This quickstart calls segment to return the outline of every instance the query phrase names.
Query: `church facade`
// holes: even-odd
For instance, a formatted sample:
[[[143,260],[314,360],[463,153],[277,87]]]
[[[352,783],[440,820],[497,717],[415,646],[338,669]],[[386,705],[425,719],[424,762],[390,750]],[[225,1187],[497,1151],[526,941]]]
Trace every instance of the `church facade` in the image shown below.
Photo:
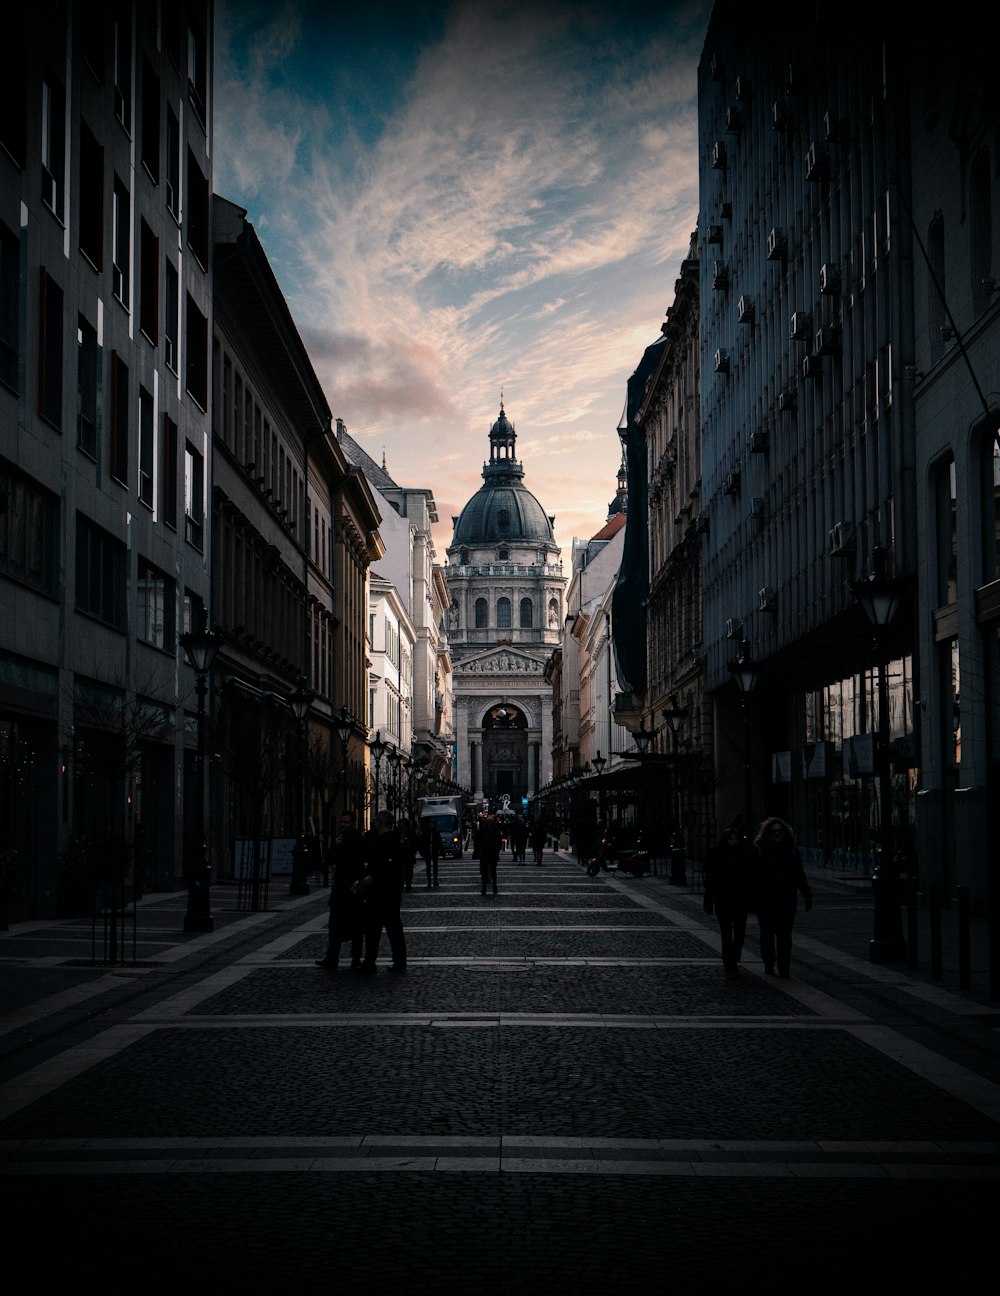
[[[550,780],[552,771],[552,693],[545,676],[546,661],[561,637],[565,581],[551,518],[523,483],[524,470],[515,453],[516,432],[501,402],[500,413],[489,434],[490,457],[483,467],[483,484],[455,519],[445,574],[451,599],[448,629],[453,665],[454,724],[458,783],[472,792],[475,799],[501,806],[506,798],[515,810]]]

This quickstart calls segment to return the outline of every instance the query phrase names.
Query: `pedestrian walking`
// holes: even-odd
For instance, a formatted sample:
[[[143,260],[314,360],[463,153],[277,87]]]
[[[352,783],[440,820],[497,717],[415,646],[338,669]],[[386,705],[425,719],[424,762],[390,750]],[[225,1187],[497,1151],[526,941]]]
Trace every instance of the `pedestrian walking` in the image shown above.
[[[776,962],[778,974],[783,978],[789,978],[793,928],[797,907],[798,892],[802,894],[807,912],[812,908],[812,895],[792,828],[787,822],[777,817],[769,817],[762,822],[754,839],[754,874],[753,899],[760,929],[761,952],[766,973],[773,976]]]
[[[428,817],[423,821],[420,845],[421,854],[425,864],[427,883],[427,888],[437,887],[439,883],[438,872],[439,862],[443,849],[443,844],[440,832],[433,818]]]
[[[401,916],[401,906],[405,880],[405,867],[393,816],[390,812],[382,810],[376,815],[373,828],[364,838],[365,875],[361,884],[365,892],[368,917],[365,936],[365,955],[361,970],[374,975],[383,929],[389,937],[392,957],[390,972],[397,974],[405,973],[407,961],[405,939]]]
[[[481,895],[486,896],[488,886],[492,883],[492,894],[498,895],[497,869],[502,845],[502,836],[499,822],[492,816],[484,816],[479,835],[479,859],[481,882]]]
[[[412,888],[413,876],[418,846],[415,832],[408,819],[402,818],[398,826],[398,833],[404,868],[404,889],[409,892]]]
[[[537,818],[531,830],[531,842],[533,850],[534,863],[539,866],[543,863],[543,854],[547,839],[547,829],[544,819]]]
[[[528,840],[528,828],[523,816],[519,814],[515,818],[511,831],[511,838],[513,857],[514,862],[521,865],[525,865]]]
[[[364,844],[362,835],[356,827],[354,814],[346,810],[341,813],[338,833],[333,842],[332,851],[333,876],[329,900],[328,947],[324,957],[316,961],[318,966],[334,971],[338,968],[341,943],[351,940],[351,967],[355,970],[361,967],[365,923],[364,900],[360,884],[364,871]]]
[[[746,933],[747,921],[752,905],[754,876],[752,855],[737,827],[730,826],[722,834],[718,842],[707,854],[704,866],[704,910],[706,914],[715,913],[720,929],[724,970],[728,978],[738,977],[741,955]]]

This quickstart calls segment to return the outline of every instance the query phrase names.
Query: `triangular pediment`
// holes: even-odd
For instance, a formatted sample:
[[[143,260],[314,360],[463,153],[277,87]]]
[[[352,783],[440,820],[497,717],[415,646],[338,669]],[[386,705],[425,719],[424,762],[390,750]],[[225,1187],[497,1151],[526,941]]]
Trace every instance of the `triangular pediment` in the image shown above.
[[[453,675],[526,676],[541,676],[545,669],[545,660],[530,655],[514,647],[505,646],[498,648],[492,648],[476,653],[453,666]]]

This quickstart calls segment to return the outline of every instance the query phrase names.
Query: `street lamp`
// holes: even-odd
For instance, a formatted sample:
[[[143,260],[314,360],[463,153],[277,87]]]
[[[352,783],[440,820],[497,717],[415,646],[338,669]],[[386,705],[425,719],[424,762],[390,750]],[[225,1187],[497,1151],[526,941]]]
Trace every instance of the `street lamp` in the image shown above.
[[[672,772],[673,829],[671,843],[671,866],[670,883],[677,885],[686,885],[685,855],[680,828],[680,810],[678,780],[679,739],[681,730],[688,715],[688,709],[679,704],[676,696],[671,695],[669,707],[663,709],[661,715],[671,732],[673,761]]]
[[[353,721],[345,706],[342,706],[339,717],[335,725],[341,745],[342,755],[342,811],[348,811],[348,784],[347,777],[348,755],[348,743],[354,728]]]
[[[758,682],[760,674],[760,665],[752,656],[749,639],[742,639],[737,659],[728,665],[740,694],[741,706],[744,730],[744,827],[748,840],[752,834],[752,770],[751,761],[749,705],[750,697]]]
[[[599,807],[599,814],[601,822],[602,830],[606,830],[605,815],[603,782],[602,781],[602,775],[607,763],[607,759],[601,755],[600,749],[598,749],[595,756],[592,761],[593,767],[597,775],[598,785]]]
[[[399,818],[399,768],[402,758],[398,747],[391,747],[386,755],[390,768],[390,782],[389,795],[387,799],[393,812]]]
[[[380,807],[380,796],[379,773],[381,760],[386,749],[386,744],[381,741],[380,730],[377,729],[375,739],[370,742],[371,755],[375,762],[375,812],[376,816]]]
[[[873,630],[873,643],[877,666],[878,715],[877,742],[879,788],[879,828],[876,865],[872,877],[874,900],[874,931],[870,946],[870,961],[878,963],[904,962],[907,957],[907,945],[903,936],[892,818],[887,667],[884,648],[885,633],[898,611],[904,592],[904,582],[887,574],[888,550],[877,544],[871,551],[869,571],[863,578],[851,581],[852,591],[864,610]]]
[[[298,725],[299,777],[298,818],[298,831],[296,844],[293,850],[292,876],[289,891],[289,895],[308,895],[309,848],[306,841],[305,802],[306,795],[305,738],[307,718],[314,695],[308,688],[304,677],[300,677],[296,688],[289,698],[289,703]]]
[[[644,717],[640,719],[640,726],[638,730],[633,731],[632,736],[638,755],[643,756],[647,753],[655,734],[655,730],[645,730]]]
[[[198,858],[188,862],[188,894],[184,931],[210,932],[214,930],[214,920],[210,906],[211,866],[209,858],[205,818],[204,776],[205,772],[205,708],[207,681],[222,641],[222,634],[208,629],[207,609],[202,605],[199,628],[179,635],[179,642],[189,665],[195,672],[197,701],[196,806],[197,831],[199,835]]]

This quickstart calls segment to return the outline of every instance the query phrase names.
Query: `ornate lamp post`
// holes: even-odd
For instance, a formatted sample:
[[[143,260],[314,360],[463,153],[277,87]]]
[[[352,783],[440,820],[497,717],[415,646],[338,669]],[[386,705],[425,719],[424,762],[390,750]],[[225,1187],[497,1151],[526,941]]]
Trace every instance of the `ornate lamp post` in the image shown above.
[[[752,776],[751,753],[751,731],[749,715],[749,702],[760,676],[760,665],[752,656],[749,640],[743,639],[741,644],[738,656],[734,662],[729,663],[729,669],[739,690],[744,730],[744,827],[748,840],[752,834]]]
[[[673,829],[671,841],[671,866],[670,883],[678,885],[687,885],[685,855],[680,826],[680,809],[678,780],[679,770],[679,743],[680,733],[688,714],[688,708],[680,706],[676,697],[672,695],[670,699],[670,706],[662,710],[661,715],[671,732],[673,757],[672,774]]]
[[[602,830],[606,830],[607,826],[605,822],[604,790],[602,780],[602,775],[607,762],[607,758],[603,757],[598,749],[595,756],[592,761],[592,764],[597,776],[598,784],[599,810],[599,815],[601,822]]]
[[[398,748],[390,747],[386,756],[389,766],[389,792],[387,799],[390,808],[395,816],[399,818],[399,769],[402,758]]]
[[[376,737],[370,742],[370,749],[371,755],[375,762],[375,815],[380,810],[380,764],[386,749],[386,744],[381,741],[380,730],[376,730]]]
[[[877,743],[879,790],[879,829],[876,864],[872,878],[874,898],[874,931],[870,946],[870,961],[880,963],[904,962],[907,957],[907,945],[903,936],[892,819],[887,664],[885,657],[885,634],[899,608],[904,592],[904,582],[887,574],[888,552],[882,545],[872,548],[869,571],[866,576],[852,582],[852,591],[864,610],[873,630],[873,644],[877,665],[878,720]]]
[[[207,609],[202,606],[199,628],[182,634],[178,639],[189,666],[195,671],[197,700],[196,808],[197,830],[199,837],[198,859],[188,863],[188,895],[184,926],[185,931],[211,932],[215,928],[210,906],[211,866],[209,858],[205,820],[205,707],[208,679],[222,640],[222,634],[208,629]]]
[[[292,876],[289,891],[289,895],[308,895],[309,849],[306,839],[306,824],[305,803],[306,797],[305,738],[307,718],[314,694],[308,688],[304,677],[300,677],[296,688],[289,698],[289,703],[298,724],[299,781],[297,839],[293,852]]]
[[[348,810],[348,781],[347,777],[348,759],[348,743],[354,728],[353,721],[345,706],[341,708],[340,714],[335,726],[341,744],[342,762],[342,811]]]

